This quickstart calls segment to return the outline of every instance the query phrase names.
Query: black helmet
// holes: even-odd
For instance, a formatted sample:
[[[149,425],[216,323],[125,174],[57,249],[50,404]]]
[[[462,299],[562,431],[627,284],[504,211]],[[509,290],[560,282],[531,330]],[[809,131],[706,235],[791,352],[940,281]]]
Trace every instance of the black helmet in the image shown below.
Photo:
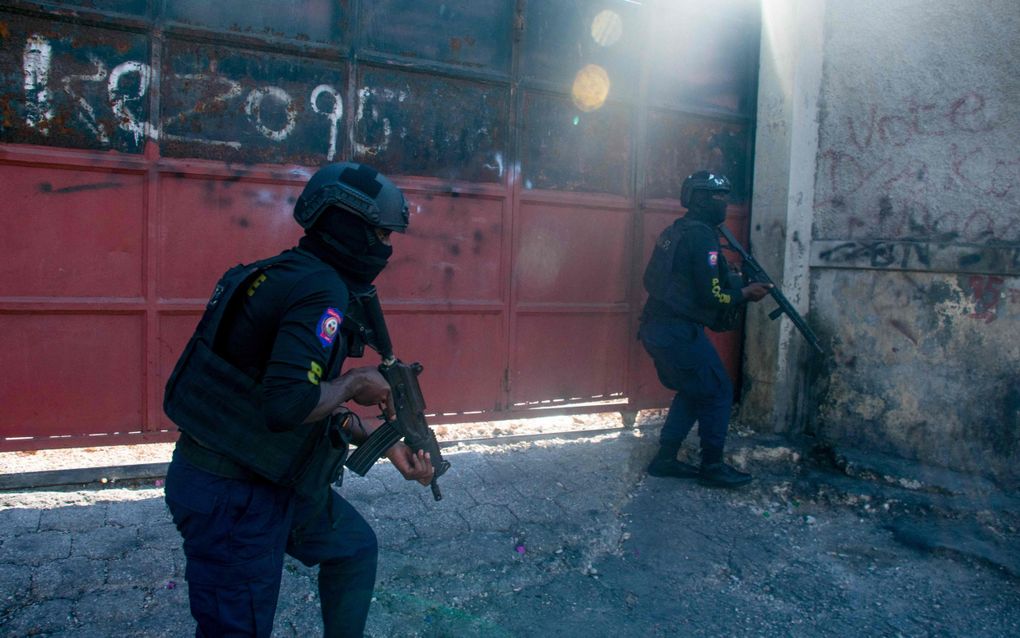
[[[731,184],[727,177],[702,170],[689,175],[684,181],[681,188],[681,204],[686,208],[690,205],[693,192],[697,190],[724,192],[728,193],[731,189]]]
[[[386,177],[368,165],[349,162],[342,162],[327,165],[318,170],[306,184],[294,208],[294,218],[302,228],[309,229],[326,209],[336,207],[354,214],[371,226],[404,233],[408,225],[409,213],[405,198],[400,190]]]

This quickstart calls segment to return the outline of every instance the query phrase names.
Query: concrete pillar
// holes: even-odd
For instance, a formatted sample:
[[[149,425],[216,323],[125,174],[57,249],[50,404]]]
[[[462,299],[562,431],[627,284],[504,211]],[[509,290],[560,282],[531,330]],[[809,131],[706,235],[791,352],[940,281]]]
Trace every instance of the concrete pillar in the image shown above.
[[[818,151],[818,120],[823,64],[825,0],[763,0],[762,30],[756,140],[750,242],[753,254],[801,314],[807,315],[811,295],[809,271],[815,177]],[[786,317],[771,322],[767,315],[776,305],[768,298],[748,308],[745,338],[744,387],[739,419],[761,431],[800,432],[806,426],[803,405],[807,366],[804,362],[812,351]]]

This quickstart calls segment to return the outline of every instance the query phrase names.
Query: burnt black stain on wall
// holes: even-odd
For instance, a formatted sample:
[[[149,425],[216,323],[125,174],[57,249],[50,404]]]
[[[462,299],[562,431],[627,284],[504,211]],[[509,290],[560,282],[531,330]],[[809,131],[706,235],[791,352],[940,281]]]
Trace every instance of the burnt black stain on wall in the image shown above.
[[[961,299],[960,291],[944,281],[935,280],[926,288],[925,303],[930,306],[948,302],[959,303]]]
[[[86,191],[116,189],[122,188],[122,184],[117,182],[101,182],[77,185],[58,188],[54,188],[50,182],[41,182],[38,189],[40,193],[61,195],[62,194],[68,194]]]
[[[450,78],[387,69],[363,68],[359,80],[359,102],[354,129],[357,146],[356,158],[372,164],[385,173],[410,174],[479,182],[498,182],[506,170],[509,106],[509,88],[501,85],[486,85]]]

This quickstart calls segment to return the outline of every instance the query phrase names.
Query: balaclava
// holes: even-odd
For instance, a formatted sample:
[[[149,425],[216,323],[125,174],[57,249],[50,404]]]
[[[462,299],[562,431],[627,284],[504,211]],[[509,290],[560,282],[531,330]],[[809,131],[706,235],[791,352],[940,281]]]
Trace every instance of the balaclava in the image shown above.
[[[693,192],[686,216],[714,227],[724,222],[726,217],[726,201],[713,198],[714,192],[700,189]]]
[[[375,229],[361,218],[334,206],[323,213],[300,241],[298,246],[311,252],[331,265],[342,275],[353,282],[361,284],[370,284],[385,267],[393,251],[392,246],[383,243],[376,234]]]

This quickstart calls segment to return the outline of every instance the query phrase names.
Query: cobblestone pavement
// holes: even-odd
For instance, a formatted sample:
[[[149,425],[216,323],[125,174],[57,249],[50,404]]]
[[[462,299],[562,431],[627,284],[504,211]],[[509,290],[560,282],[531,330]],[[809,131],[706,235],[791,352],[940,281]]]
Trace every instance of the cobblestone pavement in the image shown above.
[[[443,481],[444,501],[434,503],[428,490],[407,482],[383,462],[364,478],[348,475],[341,490],[375,527],[381,543],[380,570],[368,630],[373,637],[458,636],[1020,636],[1020,570],[1015,569],[1016,514],[1010,495],[966,496],[955,509],[901,488],[808,469],[792,449],[749,440],[734,446],[735,461],[759,475],[749,488],[733,492],[706,489],[691,481],[647,477],[643,470],[654,450],[654,431],[641,430],[569,440],[554,439],[501,446],[459,446],[445,451],[453,466]],[[180,540],[162,500],[162,489],[151,481],[143,485],[107,485],[94,489],[0,492],[0,636],[192,636]],[[320,632],[314,571],[287,559],[274,636],[314,636]]]

